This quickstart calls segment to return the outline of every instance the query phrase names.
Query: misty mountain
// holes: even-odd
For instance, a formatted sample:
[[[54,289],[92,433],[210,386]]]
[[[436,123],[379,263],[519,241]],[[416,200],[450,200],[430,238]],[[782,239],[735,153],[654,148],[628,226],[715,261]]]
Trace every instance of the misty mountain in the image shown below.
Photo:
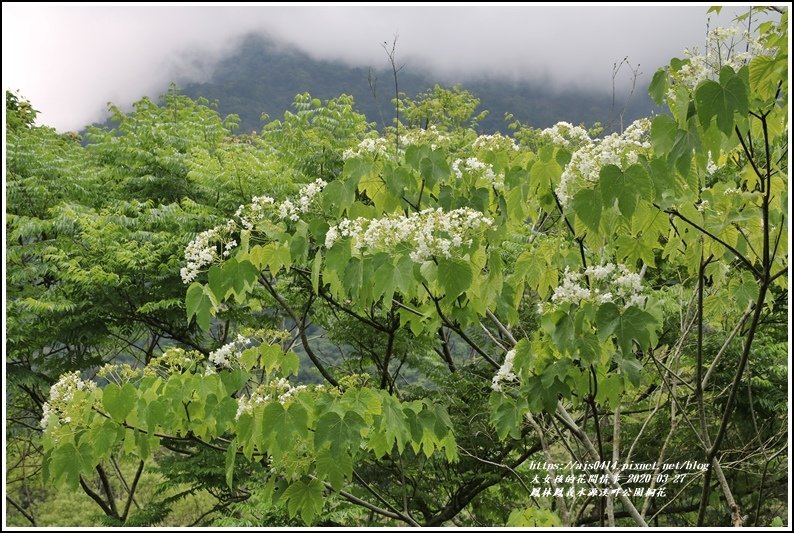
[[[234,113],[241,117],[240,132],[248,132],[262,129],[261,114],[266,113],[272,118],[279,118],[290,108],[295,94],[306,92],[323,100],[347,93],[355,98],[357,108],[381,128],[383,120],[391,125],[394,112],[390,102],[394,95],[394,80],[384,51],[384,61],[379,68],[356,67],[337,62],[316,60],[296,49],[283,46],[258,35],[248,35],[230,56],[220,62],[206,81],[185,84],[182,88],[185,94],[194,98],[201,96],[218,102],[218,110],[223,115]],[[448,87],[457,83],[482,100],[479,110],[490,110],[489,116],[479,124],[483,134],[507,130],[503,114],[511,113],[523,123],[538,127],[546,127],[562,120],[590,125],[598,120],[605,125],[619,125],[619,116],[626,100],[626,95],[616,95],[613,109],[611,88],[601,87],[585,90],[554,91],[539,82],[514,82],[488,78],[473,80],[438,79],[407,61],[398,75],[399,90],[412,97],[438,83]],[[649,114],[656,109],[646,92],[650,77],[638,80],[637,88],[624,113],[624,123]],[[369,81],[374,80],[374,96]],[[402,64],[397,47],[398,66]]]

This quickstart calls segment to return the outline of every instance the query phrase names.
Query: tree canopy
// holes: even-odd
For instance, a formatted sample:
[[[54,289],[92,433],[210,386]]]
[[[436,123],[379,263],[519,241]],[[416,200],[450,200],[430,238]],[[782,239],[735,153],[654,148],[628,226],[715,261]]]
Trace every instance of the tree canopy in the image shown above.
[[[477,135],[476,97],[456,86],[396,99],[402,121],[379,133],[344,95],[324,102],[302,93],[281,119],[266,122],[261,134],[235,135],[236,116],[220,117],[211,102],[186,98],[174,87],[157,103],[144,97],[129,114],[112,107],[115,128],[91,128],[84,141],[34,124],[35,111],[25,99],[7,92],[7,491],[15,523],[36,523],[56,487],[83,491],[104,524],[424,526],[647,526],[782,525],[787,514],[788,364],[788,11],[773,10],[768,21],[748,27],[749,13],[732,28],[710,30],[706,49],[673,59],[654,75],[649,92],[669,113],[638,120],[621,131],[603,133],[564,121],[544,130],[514,122],[514,135]],[[176,506],[190,499],[203,507],[197,515],[180,516]]]

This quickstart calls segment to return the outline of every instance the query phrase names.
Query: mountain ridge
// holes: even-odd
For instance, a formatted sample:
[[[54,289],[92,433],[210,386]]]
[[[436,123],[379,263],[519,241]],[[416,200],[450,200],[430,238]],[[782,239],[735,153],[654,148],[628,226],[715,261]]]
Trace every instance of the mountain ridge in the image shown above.
[[[354,97],[357,109],[382,128],[382,118],[390,124],[395,115],[391,100],[394,96],[394,84],[391,70],[352,66],[339,61],[318,60],[292,46],[276,42],[259,34],[250,34],[243,38],[230,56],[218,62],[205,81],[184,83],[181,91],[192,98],[203,97],[218,102],[218,110],[222,115],[235,114],[240,116],[240,132],[258,131],[262,128],[261,114],[267,114],[271,119],[281,117],[285,111],[290,109],[295,95],[305,92],[323,100],[345,93]],[[625,96],[617,95],[614,111],[611,93],[578,89],[555,91],[541,83],[487,78],[454,80],[437,78],[417,67],[407,64],[398,74],[399,89],[410,97],[431,88],[437,83],[448,87],[457,84],[481,100],[479,110],[490,110],[489,115],[478,124],[481,133],[506,132],[505,112],[512,114],[513,118],[535,127],[546,127],[560,121],[590,125],[597,121],[613,129],[619,127],[619,114],[625,102]],[[647,84],[638,79],[638,85],[625,110],[623,123],[627,124],[636,118],[650,115],[656,108],[647,94]],[[374,95],[369,82],[376,80]]]

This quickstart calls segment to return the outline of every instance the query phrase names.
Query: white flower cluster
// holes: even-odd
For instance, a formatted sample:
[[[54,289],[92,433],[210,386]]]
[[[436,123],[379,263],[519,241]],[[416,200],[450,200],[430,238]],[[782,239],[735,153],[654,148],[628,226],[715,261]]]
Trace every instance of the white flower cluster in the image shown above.
[[[54,419],[63,423],[67,423],[71,422],[71,418],[67,416],[63,416],[65,409],[73,399],[76,391],[92,391],[96,389],[96,384],[90,381],[81,380],[79,371],[74,371],[63,374],[55,384],[51,386],[49,400],[44,403],[42,417],[40,424],[43,429],[47,429]]]
[[[362,155],[371,154],[378,156],[388,156],[391,143],[386,137],[378,137],[376,138],[368,138],[361,141],[356,148],[344,150],[342,157],[345,160]]]
[[[598,303],[623,303],[624,309],[630,306],[640,306],[644,304],[645,300],[640,274],[632,272],[624,265],[608,263],[601,265],[588,267],[584,272],[572,271],[566,267],[561,285],[557,287],[552,295],[551,300],[554,304],[570,303],[578,305],[584,301],[590,301]],[[591,283],[588,288],[585,283],[585,275]]]
[[[554,191],[563,207],[567,206],[571,196],[570,185],[578,178],[591,182],[597,182],[602,166],[612,164],[624,170],[629,166],[638,162],[640,155],[649,155],[651,150],[650,137],[650,119],[644,118],[634,122],[621,134],[614,133],[600,140],[591,140],[581,145],[572,155],[561,176],[560,182]]]
[[[432,150],[437,149],[439,145],[449,142],[450,137],[440,133],[435,125],[432,125],[426,129],[419,128],[404,130],[402,135],[400,135],[400,145],[405,146],[429,144]]]
[[[299,385],[294,387],[290,386],[290,388],[285,392],[278,397],[279,403],[284,404],[295,394],[299,392],[308,388],[306,385]]]
[[[235,416],[235,420],[238,420],[242,414],[252,414],[255,407],[270,400],[270,395],[264,395],[256,391],[249,396],[242,396],[237,399],[238,404],[238,408]]]
[[[541,135],[548,137],[554,144],[569,148],[578,146],[582,144],[587,144],[593,142],[586,130],[580,126],[575,126],[568,122],[561,121],[552,126],[541,131]]]
[[[229,220],[225,224],[205,231],[199,234],[186,246],[185,251],[186,266],[180,269],[180,274],[185,284],[189,283],[195,279],[202,268],[214,262],[219,259],[218,248],[219,243],[223,245],[224,252],[228,252],[230,243],[234,242],[233,239],[229,239],[230,234],[235,230],[236,226],[234,220]]]
[[[233,341],[227,344],[210,353],[209,360],[217,367],[233,368],[238,366],[240,353],[246,348],[250,340],[241,334],[238,334],[237,338]]]
[[[735,72],[747,64],[755,57],[761,55],[772,55],[774,51],[765,49],[762,44],[747,31],[743,31],[737,27],[718,27],[709,31],[707,35],[705,55],[697,49],[685,49],[684,56],[689,61],[676,72],[670,72],[675,85],[669,89],[666,95],[669,100],[675,100],[675,86],[683,86],[692,92],[700,83],[709,79],[715,80],[719,78],[719,72],[725,66],[730,66]]]
[[[289,219],[296,222],[299,219],[301,214],[308,212],[310,206],[316,195],[320,193],[328,183],[319,178],[313,182],[303,186],[300,190],[297,200],[294,202],[289,199],[284,200],[279,207],[279,217],[282,219]]]
[[[440,208],[424,210],[407,216],[401,215],[391,215],[378,219],[365,219],[360,217],[354,220],[344,219],[329,229],[326,235],[325,246],[330,249],[340,238],[350,237],[355,254],[361,254],[365,248],[369,251],[392,250],[399,244],[406,244],[414,248],[409,257],[415,262],[420,263],[436,255],[450,258],[452,249],[471,244],[470,233],[483,231],[493,225],[493,221],[478,211],[468,208],[461,208],[447,212]]]
[[[458,180],[462,179],[465,173],[477,177],[481,177],[497,190],[504,188],[504,174],[495,175],[493,168],[490,164],[485,163],[474,157],[470,157],[466,159],[456,159],[451,166],[452,171]]]
[[[299,385],[294,387],[284,378],[280,378],[261,385],[248,396],[242,396],[237,399],[238,407],[234,420],[238,420],[242,414],[252,414],[254,409],[259,405],[263,404],[275,398],[282,405],[287,403],[290,398],[299,392],[307,389],[307,385]],[[314,388],[323,388],[320,384]]]
[[[484,149],[490,151],[498,151],[507,150],[518,151],[519,149],[513,138],[505,136],[499,133],[496,133],[492,135],[481,135],[472,143],[472,147],[476,149]]]
[[[274,205],[274,198],[267,196],[259,196],[252,198],[251,204],[245,205],[240,205],[234,215],[240,220],[241,227],[249,230],[253,229],[256,223],[269,217],[269,208]]]
[[[715,162],[713,161],[711,151],[709,151],[707,164],[706,169],[707,174],[710,176],[712,175],[719,170],[719,168]]]
[[[239,225],[234,219],[227,220],[224,224],[203,232],[196,236],[185,248],[185,254],[186,266],[180,269],[180,274],[185,285],[192,282],[203,268],[225,257],[230,256],[233,249],[238,246],[238,242],[231,236],[243,229],[251,230],[257,222],[270,218],[269,214],[275,207],[273,198],[267,196],[253,197],[251,204],[240,206],[234,215],[240,219]],[[297,199],[285,199],[277,208],[279,218],[286,220],[297,221],[301,214],[308,212],[314,200],[328,183],[319,178],[313,182],[305,185],[300,190]]]
[[[520,378],[513,372],[514,359],[516,354],[515,348],[506,353],[503,363],[493,378],[491,388],[495,391],[502,392],[504,383],[515,382]]]

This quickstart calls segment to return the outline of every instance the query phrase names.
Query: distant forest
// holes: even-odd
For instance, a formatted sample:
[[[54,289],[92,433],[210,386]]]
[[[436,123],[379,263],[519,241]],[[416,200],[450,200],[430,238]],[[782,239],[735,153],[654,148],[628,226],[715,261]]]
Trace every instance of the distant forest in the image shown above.
[[[296,94],[308,91],[313,96],[324,100],[345,93],[355,98],[357,108],[381,128],[383,120],[390,124],[395,116],[391,103],[394,93],[392,73],[387,68],[386,53],[380,68],[352,67],[340,62],[319,61],[296,49],[284,47],[257,35],[250,35],[243,40],[233,55],[220,62],[206,82],[184,84],[183,93],[193,98],[202,97],[218,101],[218,110],[222,115],[237,114],[241,118],[240,133],[261,130],[261,116],[263,112],[274,118],[290,107]],[[626,102],[626,94],[617,94],[613,108],[611,87],[593,87],[592,91],[578,90],[554,91],[538,82],[514,82],[491,79],[469,80],[439,80],[406,62],[398,77],[400,91],[412,97],[438,83],[448,86],[458,83],[481,100],[479,111],[488,110],[490,114],[478,124],[481,133],[505,132],[508,128],[504,118],[506,112],[512,113],[514,118],[534,127],[547,127],[561,120],[589,125],[599,120],[610,131],[619,126],[619,115]],[[624,113],[624,123],[629,123],[636,118],[649,115],[657,109],[646,93],[650,75],[646,73],[639,78],[636,89]],[[370,76],[375,82],[375,97],[370,87]],[[398,63],[402,65],[397,47]]]

